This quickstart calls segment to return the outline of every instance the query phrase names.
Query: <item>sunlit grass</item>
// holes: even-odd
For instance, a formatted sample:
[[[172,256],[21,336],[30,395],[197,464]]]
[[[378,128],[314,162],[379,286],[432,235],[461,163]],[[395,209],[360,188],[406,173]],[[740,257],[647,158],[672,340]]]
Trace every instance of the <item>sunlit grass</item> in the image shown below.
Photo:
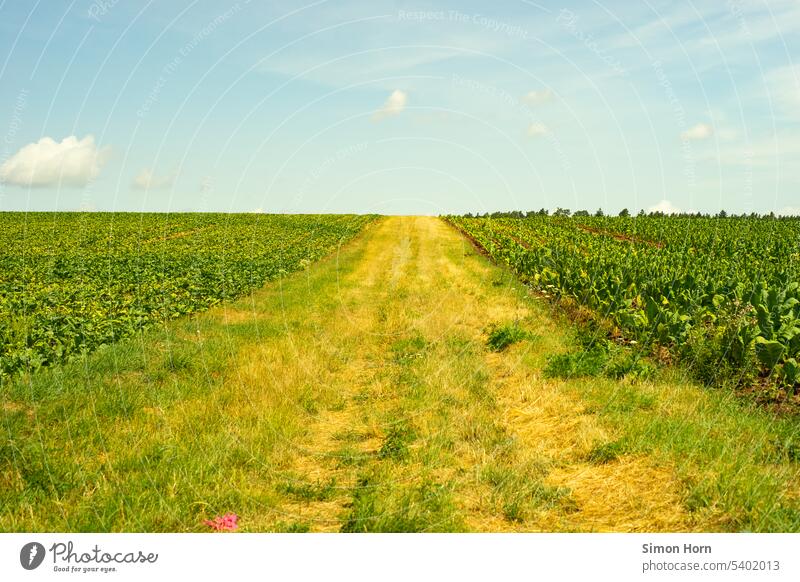
[[[392,219],[375,225],[341,253],[225,307],[145,333],[65,365],[4,384],[0,393],[0,531],[209,531],[204,521],[235,512],[238,531],[710,531],[800,531],[798,491],[800,436],[795,419],[777,417],[725,392],[697,388],[678,369],[656,368],[648,375],[608,374],[608,350],[596,374],[575,374],[580,351],[563,316],[531,297],[513,277],[489,263],[436,219]],[[498,351],[486,341],[489,322],[523,331]],[[566,373],[551,373],[554,360],[569,363]],[[626,362],[627,354],[614,352],[612,357]]]

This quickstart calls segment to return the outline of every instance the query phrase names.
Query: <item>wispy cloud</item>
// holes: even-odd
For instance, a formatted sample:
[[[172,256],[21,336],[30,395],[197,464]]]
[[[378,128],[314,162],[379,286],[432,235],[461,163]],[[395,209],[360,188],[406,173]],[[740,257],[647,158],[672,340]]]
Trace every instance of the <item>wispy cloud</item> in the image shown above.
[[[696,11],[686,7],[673,8],[669,11],[659,11],[655,13],[640,6],[641,13],[636,18],[643,23],[630,26],[623,32],[614,34],[608,41],[611,48],[625,48],[636,47],[653,48],[653,45],[671,38],[672,34],[688,24],[698,24],[698,15]],[[712,16],[709,12],[702,17],[706,21]],[[718,8],[713,12],[719,12]]]
[[[199,188],[201,194],[206,195],[210,194],[214,189],[214,179],[211,175],[207,175],[202,177]]]
[[[685,140],[691,140],[696,141],[708,139],[713,135],[714,131],[712,125],[705,123],[699,123],[681,133],[681,138]]]
[[[135,177],[132,183],[132,187],[135,189],[142,190],[165,189],[172,187],[177,176],[176,173],[158,176],[150,169],[145,168]]]
[[[627,48],[640,47],[666,60],[669,55],[689,55],[693,58],[703,57],[702,52],[717,47],[725,53],[732,49],[752,52],[752,44],[772,41],[788,36],[800,30],[800,7],[795,0],[771,0],[768,5],[758,2],[739,1],[665,5],[660,8],[650,6],[641,8],[630,18],[621,17],[627,25],[626,31],[613,33],[606,40],[613,48]]]
[[[81,140],[74,136],[69,136],[58,142],[49,137],[43,137],[37,142],[26,145],[0,166],[0,182],[13,185],[35,187],[53,186],[57,185],[79,187],[86,185],[97,176],[108,158],[109,148],[98,149],[93,136],[89,135]]]
[[[741,139],[729,143],[720,148],[699,153],[697,159],[705,161],[715,161],[721,164],[774,170],[780,167],[794,167],[800,163],[800,138],[791,129],[771,135],[766,135],[745,141]],[[788,175],[782,179],[787,180]]]
[[[523,96],[522,101],[529,105],[539,105],[551,101],[554,95],[551,89],[544,89],[540,90],[534,90],[530,91]]]
[[[373,114],[372,119],[376,121],[379,121],[387,117],[395,116],[399,114],[405,109],[408,99],[408,94],[402,90],[396,89],[391,94],[386,100],[381,108],[379,109]]]
[[[470,53],[450,47],[377,46],[364,48],[343,54],[310,51],[304,54],[278,54],[262,61],[257,68],[262,72],[271,73],[293,78],[308,80],[331,87],[346,87],[357,83],[369,82],[375,85],[388,88],[392,77],[400,75],[417,75],[427,67],[453,58],[469,56]]]
[[[533,122],[528,126],[527,135],[530,137],[539,137],[548,135],[550,132],[549,128],[545,124],[537,122]]]

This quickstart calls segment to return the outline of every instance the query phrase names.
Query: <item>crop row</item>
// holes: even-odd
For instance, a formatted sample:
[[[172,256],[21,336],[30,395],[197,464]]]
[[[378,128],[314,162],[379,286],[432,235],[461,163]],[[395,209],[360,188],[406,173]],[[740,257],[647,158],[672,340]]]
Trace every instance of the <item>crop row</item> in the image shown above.
[[[644,346],[661,345],[688,362],[703,380],[714,381],[722,378],[748,382],[767,375],[793,391],[800,378],[800,220],[640,217],[562,217],[532,216],[525,218],[492,218],[448,217],[450,222],[469,236],[497,261],[507,264],[528,283],[552,295],[570,297],[612,323],[624,336]]]
[[[336,249],[338,245],[356,235],[372,216],[334,215],[277,216],[273,215],[74,213],[4,213],[0,215],[0,378],[22,369],[33,369],[61,361],[130,335],[154,323],[201,311],[255,288],[284,273],[295,271]]]

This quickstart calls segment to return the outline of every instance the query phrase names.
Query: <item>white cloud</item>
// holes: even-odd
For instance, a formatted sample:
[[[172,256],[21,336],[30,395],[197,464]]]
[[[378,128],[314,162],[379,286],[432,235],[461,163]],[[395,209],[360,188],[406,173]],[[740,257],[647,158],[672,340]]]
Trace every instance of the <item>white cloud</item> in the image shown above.
[[[0,182],[21,186],[39,187],[56,185],[69,186],[85,186],[97,176],[108,158],[108,148],[98,149],[91,134],[82,139],[72,136],[66,137],[59,143],[49,137],[43,137],[37,142],[26,145],[0,166]]]
[[[530,137],[538,137],[547,135],[550,131],[548,127],[541,123],[535,122],[530,124],[527,131],[527,135]]]
[[[660,212],[666,214],[677,214],[681,212],[681,209],[677,207],[669,200],[663,199],[657,204],[648,208],[648,212]]]
[[[160,176],[154,174],[152,170],[145,168],[135,177],[132,183],[133,188],[142,190],[163,189],[172,187],[176,177],[176,173]]]
[[[529,92],[523,96],[522,101],[530,105],[535,105],[548,102],[553,98],[553,92],[549,89],[545,89],[541,90],[534,90]]]
[[[779,216],[793,216],[800,217],[800,207],[796,207],[786,206],[779,210],[776,214]]]
[[[373,120],[378,121],[387,117],[397,115],[405,109],[408,99],[407,93],[401,90],[394,90],[384,103],[382,107],[373,114]]]
[[[264,212],[263,208],[259,207],[252,210],[251,213],[256,214],[263,214]]]
[[[681,133],[681,138],[685,140],[703,140],[712,136],[714,132],[713,127],[706,123],[698,123],[698,124],[688,129]]]

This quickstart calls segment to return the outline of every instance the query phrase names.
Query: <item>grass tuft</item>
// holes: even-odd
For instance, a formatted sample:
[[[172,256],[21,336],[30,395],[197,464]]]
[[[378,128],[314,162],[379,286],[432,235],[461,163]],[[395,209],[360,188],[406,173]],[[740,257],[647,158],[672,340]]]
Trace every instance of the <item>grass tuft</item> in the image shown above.
[[[421,484],[406,488],[400,487],[391,481],[385,481],[376,471],[360,477],[347,513],[341,528],[341,532],[382,532],[387,533],[410,532],[446,532],[462,529],[457,515],[450,486],[425,479]]]
[[[336,493],[336,482],[335,478],[331,478],[330,480],[324,483],[319,482],[313,483],[294,481],[287,481],[278,485],[278,491],[285,494],[307,502],[318,501],[326,501],[331,499]]]
[[[489,326],[487,344],[490,350],[497,352],[503,351],[513,344],[531,338],[531,334],[522,328],[516,322],[507,324]]]
[[[587,460],[594,464],[606,464],[615,460],[629,451],[628,445],[622,441],[613,441],[599,444],[592,448],[587,455]]]
[[[274,533],[308,533],[311,529],[309,524],[304,522],[279,522],[272,528]]]
[[[404,422],[399,422],[390,427],[378,453],[378,459],[406,460],[409,455],[409,444],[416,439],[416,434],[413,428]]]
[[[570,512],[574,509],[575,503],[570,497],[570,489],[545,485],[542,480],[546,473],[543,466],[534,464],[520,467],[514,467],[506,465],[490,465],[484,468],[481,473],[482,480],[492,487],[494,500],[505,519],[512,522],[522,523],[532,518],[536,512],[553,509]]]
[[[546,377],[563,378],[594,377],[603,376],[618,380],[625,378],[636,380],[646,380],[652,378],[656,371],[655,367],[627,349],[607,342],[595,344],[589,347],[565,354],[559,354],[549,357],[544,371]]]
[[[428,346],[427,342],[421,335],[414,335],[414,336],[396,341],[392,344],[391,349],[395,362],[402,365],[409,364],[415,360],[422,357]]]

